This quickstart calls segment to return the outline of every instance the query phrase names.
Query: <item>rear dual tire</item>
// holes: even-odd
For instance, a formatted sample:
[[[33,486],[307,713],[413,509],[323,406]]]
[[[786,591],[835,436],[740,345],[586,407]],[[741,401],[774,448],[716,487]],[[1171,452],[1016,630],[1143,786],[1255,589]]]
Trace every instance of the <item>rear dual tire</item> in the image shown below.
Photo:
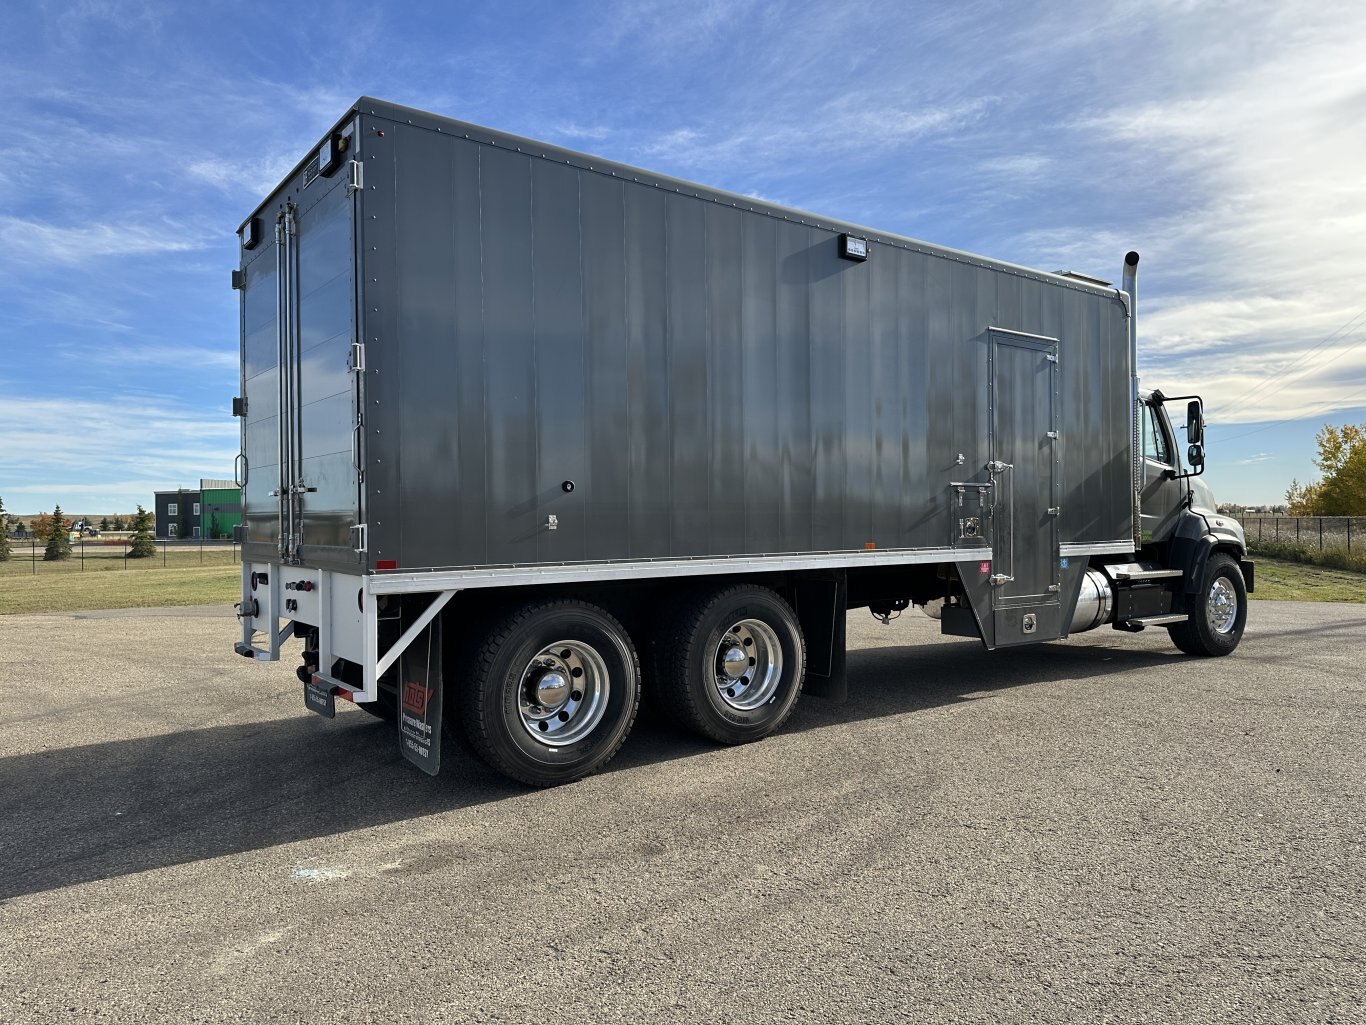
[[[678,723],[708,739],[724,744],[738,744],[760,739],[778,729],[790,715],[800,695],[805,673],[805,647],[800,625],[791,607],[774,591],[760,586],[740,585],[700,596],[682,609],[656,637],[654,686],[666,711]]]
[[[607,612],[586,602],[565,600],[536,603],[520,608],[493,625],[460,676],[459,704],[465,733],[477,753],[493,768],[528,785],[545,787],[571,782],[602,769],[620,748],[635,721],[640,699],[640,662],[625,628]]]

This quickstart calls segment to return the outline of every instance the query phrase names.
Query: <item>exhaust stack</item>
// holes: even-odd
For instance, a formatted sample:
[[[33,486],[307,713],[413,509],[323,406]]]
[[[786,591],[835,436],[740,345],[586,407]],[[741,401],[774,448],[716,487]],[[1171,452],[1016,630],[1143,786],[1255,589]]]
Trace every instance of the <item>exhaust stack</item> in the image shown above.
[[[1141,412],[1139,405],[1139,379],[1137,371],[1136,288],[1137,269],[1140,258],[1138,251],[1130,251],[1125,255],[1122,278],[1122,289],[1128,299],[1128,331],[1131,389],[1130,417],[1131,423],[1131,469],[1133,500],[1133,535],[1135,546],[1141,544],[1142,536],[1139,498],[1142,487],[1142,440],[1140,436]]]

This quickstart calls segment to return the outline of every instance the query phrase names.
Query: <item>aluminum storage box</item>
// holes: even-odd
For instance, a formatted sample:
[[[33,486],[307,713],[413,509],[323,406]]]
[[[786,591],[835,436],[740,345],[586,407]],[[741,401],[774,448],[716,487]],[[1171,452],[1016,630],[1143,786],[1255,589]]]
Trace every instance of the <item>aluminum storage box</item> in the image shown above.
[[[1132,548],[1128,308],[1118,290],[1002,263],[728,193],[363,97],[244,225],[242,260],[246,559],[270,560],[285,552],[304,565],[363,571],[688,559],[831,552],[944,562],[976,550],[1037,562],[1036,581],[1063,555]],[[866,261],[841,256],[843,235],[869,241]]]

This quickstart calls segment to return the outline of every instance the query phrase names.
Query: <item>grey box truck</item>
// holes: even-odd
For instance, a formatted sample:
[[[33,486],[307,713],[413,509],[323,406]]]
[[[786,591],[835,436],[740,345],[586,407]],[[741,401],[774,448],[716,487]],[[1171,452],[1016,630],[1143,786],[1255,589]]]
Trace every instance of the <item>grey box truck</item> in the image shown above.
[[[571,781],[603,767],[626,739],[643,694],[686,726],[722,744],[757,740],[781,726],[802,693],[846,694],[844,622],[850,608],[888,619],[914,603],[939,616],[943,633],[978,638],[989,650],[1053,640],[1105,625],[1122,630],[1167,629],[1178,648],[1195,655],[1226,655],[1239,644],[1254,576],[1239,524],[1218,514],[1205,484],[1201,400],[1182,395],[1183,445],[1166,412],[1176,399],[1139,390],[1135,364],[1136,252],[1125,257],[1122,288],[1077,274],[1045,273],[782,207],[373,99],[361,98],[240,227],[240,458],[244,529],[239,654],[272,662],[296,639],[306,707],[330,716],[340,696],[393,723],[403,755],[431,774],[439,769],[444,722],[500,772],[535,786]]]

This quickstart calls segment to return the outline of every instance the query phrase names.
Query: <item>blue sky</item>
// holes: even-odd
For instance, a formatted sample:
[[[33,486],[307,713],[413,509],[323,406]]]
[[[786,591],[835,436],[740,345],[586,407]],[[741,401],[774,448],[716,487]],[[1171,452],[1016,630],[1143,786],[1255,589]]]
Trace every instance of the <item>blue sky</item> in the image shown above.
[[[1313,434],[1323,422],[1366,422],[1366,30],[1366,6],[1355,4],[1150,2],[1095,5],[726,2],[454,3],[423,5],[11,1],[0,12],[0,376],[0,494],[9,510],[126,511],[160,490],[230,473],[238,435],[228,407],[237,389],[237,300],[228,286],[240,220],[358,95],[368,94],[872,226],[1049,270],[1069,268],[1117,281],[1124,251],[1140,249],[1140,357],[1145,386],[1205,395],[1211,423],[1209,480],[1222,500],[1276,502],[1292,477],[1313,478]]]

